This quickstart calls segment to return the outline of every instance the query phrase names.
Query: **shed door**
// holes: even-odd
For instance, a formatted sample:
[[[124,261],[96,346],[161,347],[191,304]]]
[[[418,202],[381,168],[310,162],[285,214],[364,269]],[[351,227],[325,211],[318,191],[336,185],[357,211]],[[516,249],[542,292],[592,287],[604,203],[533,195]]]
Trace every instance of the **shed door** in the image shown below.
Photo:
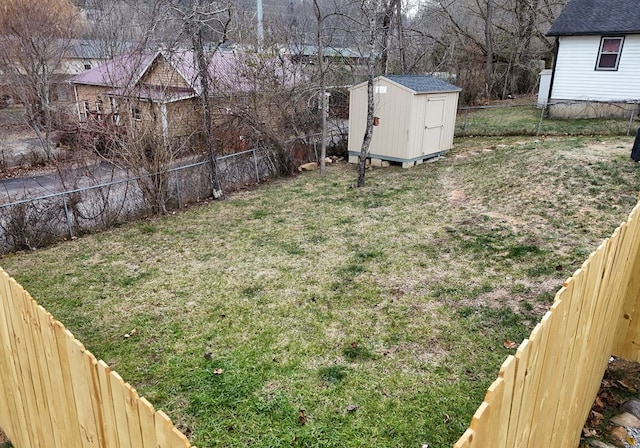
[[[428,154],[440,151],[441,143],[441,138],[444,126],[444,121],[445,103],[446,97],[442,96],[436,96],[427,98],[425,116],[425,125],[422,144],[423,154]]]

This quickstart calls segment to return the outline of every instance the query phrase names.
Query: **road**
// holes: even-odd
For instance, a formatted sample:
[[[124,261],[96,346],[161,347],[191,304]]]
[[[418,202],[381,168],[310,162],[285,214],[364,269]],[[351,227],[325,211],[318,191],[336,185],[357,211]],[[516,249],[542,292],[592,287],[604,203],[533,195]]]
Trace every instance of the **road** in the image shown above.
[[[36,198],[66,191],[89,187],[103,183],[125,179],[126,175],[123,171],[106,162],[102,162],[94,165],[77,168],[69,168],[49,171],[44,173],[30,176],[10,178],[0,180],[0,204],[6,204],[29,198]],[[60,179],[62,175],[64,182]]]

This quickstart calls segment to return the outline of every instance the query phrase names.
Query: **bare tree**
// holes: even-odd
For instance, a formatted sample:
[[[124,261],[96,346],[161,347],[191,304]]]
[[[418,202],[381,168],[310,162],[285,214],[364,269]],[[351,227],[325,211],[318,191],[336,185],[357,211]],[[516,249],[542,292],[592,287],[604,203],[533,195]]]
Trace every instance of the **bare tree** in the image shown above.
[[[279,46],[264,47],[261,53],[241,52],[236,53],[238,72],[218,81],[226,98],[218,101],[225,108],[220,115],[221,120],[240,122],[243,130],[248,133],[242,136],[250,141],[252,145],[271,147],[276,156],[274,163],[281,174],[288,174],[294,171],[300,162],[308,160],[309,148],[319,130],[318,103],[318,87],[299,65],[292,62],[279,52]],[[265,37],[265,42],[269,41],[268,33]]]
[[[326,172],[327,138],[328,138],[327,127],[328,104],[326,80],[327,69],[325,52],[326,46],[324,33],[325,31],[325,22],[329,16],[322,11],[319,0],[313,0],[314,9],[316,21],[316,43],[317,71],[320,87],[321,134],[320,174],[324,176]]]
[[[424,4],[409,24],[410,35],[419,45],[412,48],[425,49],[414,55],[412,63],[408,64],[409,70],[434,71],[446,71],[457,76],[458,83],[463,89],[461,100],[468,103],[481,99],[504,98],[511,94],[525,94],[535,91],[538,72],[544,63],[550,63],[552,46],[545,33],[567,0],[438,0]]]
[[[69,50],[71,39],[82,27],[77,9],[67,0],[4,0],[0,10],[0,72],[4,73],[14,94],[23,104],[27,123],[36,133],[49,160],[52,156],[51,136],[54,126],[52,111],[52,90],[55,75],[62,69],[63,59]]]
[[[357,183],[358,187],[365,187],[366,160],[368,157],[370,145],[373,136],[374,116],[375,105],[374,98],[374,79],[376,75],[376,71],[380,69],[380,61],[379,26],[379,18],[383,9],[382,0],[363,0],[361,6],[363,14],[366,17],[368,25],[367,50],[367,115],[365,131],[359,157],[359,165]]]
[[[197,77],[194,81],[199,85],[199,96],[202,109],[204,137],[211,166],[211,178],[213,189],[213,194],[216,199],[226,199],[221,183],[212,124],[211,100],[212,94],[210,69],[211,57],[226,40],[228,28],[231,21],[231,9],[229,5],[221,5],[201,0],[181,0],[177,9],[182,15],[184,33],[191,41],[194,54],[194,63],[197,73]],[[213,47],[205,53],[205,36],[207,32],[213,39]]]

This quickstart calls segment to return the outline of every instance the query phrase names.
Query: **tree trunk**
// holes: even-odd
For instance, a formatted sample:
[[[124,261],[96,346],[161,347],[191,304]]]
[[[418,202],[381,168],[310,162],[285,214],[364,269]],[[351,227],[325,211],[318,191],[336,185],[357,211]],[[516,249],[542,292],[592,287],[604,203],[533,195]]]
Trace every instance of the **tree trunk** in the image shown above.
[[[326,87],[325,71],[324,44],[322,36],[323,31],[324,19],[319,5],[318,0],[314,0],[313,4],[315,12],[317,26],[316,41],[317,49],[316,47],[320,84],[320,107],[322,116],[321,119],[321,144],[320,167],[320,175],[323,176],[326,174],[326,165],[327,121],[328,105]]]
[[[367,60],[367,116],[365,132],[359,157],[359,164],[357,186],[364,187],[365,183],[366,161],[368,157],[370,144],[372,139],[375,107],[374,96],[374,79],[378,60],[376,44],[377,24],[378,0],[374,0],[373,5],[368,5],[374,10],[364,12],[368,13],[369,25],[368,47],[369,54]]]
[[[398,38],[399,52],[401,68],[401,74],[406,74],[407,72],[406,49],[404,27],[402,9],[402,0],[394,0],[396,7],[396,14]]]
[[[389,45],[391,26],[392,19],[394,14],[395,6],[394,0],[388,0],[390,3],[385,3],[382,11],[381,24],[380,28],[381,30],[381,46],[380,65],[379,72],[386,75],[388,71]],[[375,16],[378,16],[377,12]]]
[[[485,60],[485,94],[488,100],[492,97],[493,84],[493,62],[494,58],[493,39],[492,27],[493,17],[493,0],[487,0],[486,7],[485,30],[486,62]]]
[[[368,156],[370,144],[372,139],[374,118],[374,77],[372,71],[370,71],[367,81],[367,92],[368,102],[366,127],[360,154],[359,157],[359,165],[357,185],[359,187],[365,187],[365,182],[366,160]]]
[[[226,199],[226,197],[221,184],[212,126],[212,117],[210,103],[210,93],[208,65],[204,52],[204,46],[202,28],[202,24],[196,24],[197,29],[192,38],[195,53],[199,79],[201,84],[200,101],[201,99],[204,123],[204,131],[207,150],[211,166],[211,180],[214,198],[222,200]]]

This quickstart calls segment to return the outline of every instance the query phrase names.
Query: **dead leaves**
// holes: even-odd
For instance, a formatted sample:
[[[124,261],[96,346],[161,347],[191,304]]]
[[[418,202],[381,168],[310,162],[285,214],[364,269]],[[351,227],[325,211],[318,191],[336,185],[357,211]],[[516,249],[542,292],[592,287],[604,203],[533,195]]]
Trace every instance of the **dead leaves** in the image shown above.
[[[503,346],[507,349],[516,349],[518,348],[518,344],[516,342],[506,339],[503,342]]]
[[[582,431],[583,438],[610,439],[621,445],[625,443],[634,446],[631,442],[633,438],[629,436],[625,427],[633,427],[637,419],[632,423],[625,413],[620,415],[620,411],[632,411],[636,403],[632,400],[628,400],[629,395],[640,393],[640,364],[616,358],[612,358],[602,380],[601,386]],[[611,414],[614,409],[619,414],[611,418],[606,416]],[[638,411],[640,414],[640,402],[638,402]],[[633,417],[630,413],[629,417]]]
[[[307,419],[305,413],[305,411],[301,409],[300,411],[299,409],[299,421],[301,426],[304,426],[306,423]]]

